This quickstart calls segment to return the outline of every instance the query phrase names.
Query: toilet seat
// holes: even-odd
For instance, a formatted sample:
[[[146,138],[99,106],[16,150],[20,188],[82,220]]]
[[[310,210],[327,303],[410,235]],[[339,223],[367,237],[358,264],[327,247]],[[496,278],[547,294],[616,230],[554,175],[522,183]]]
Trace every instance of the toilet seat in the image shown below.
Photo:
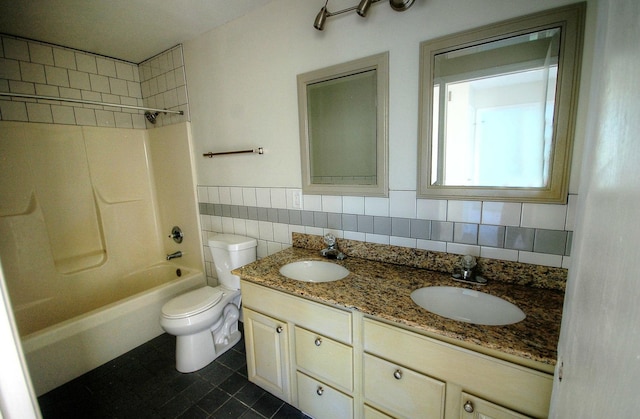
[[[162,308],[162,315],[166,318],[177,319],[196,315],[205,311],[213,307],[223,298],[225,294],[222,290],[207,286],[191,291],[174,298],[165,304]]]

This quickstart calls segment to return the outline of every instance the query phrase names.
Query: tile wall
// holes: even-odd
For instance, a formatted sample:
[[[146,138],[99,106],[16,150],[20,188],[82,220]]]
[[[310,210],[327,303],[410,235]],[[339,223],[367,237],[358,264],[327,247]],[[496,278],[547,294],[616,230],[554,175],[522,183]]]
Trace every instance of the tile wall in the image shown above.
[[[170,49],[138,65],[81,51],[0,34],[0,92],[47,96],[133,106],[143,106],[184,110],[186,115],[173,117],[168,114],[159,117],[156,127],[188,120],[188,105],[181,46]],[[144,111],[110,106],[82,104],[58,101],[15,98],[0,96],[0,120],[71,125],[142,129],[154,127],[144,118]]]
[[[207,276],[213,276],[210,252],[207,245],[208,238],[217,233],[224,233],[245,235],[258,239],[258,257],[264,257],[290,246],[292,232],[320,235],[331,232],[337,236],[355,240],[458,254],[470,254],[482,257],[548,266],[568,268],[577,195],[570,195],[567,205],[416,199],[415,191],[391,191],[389,198],[338,196],[302,195],[301,189],[204,186],[198,186],[198,192]]]

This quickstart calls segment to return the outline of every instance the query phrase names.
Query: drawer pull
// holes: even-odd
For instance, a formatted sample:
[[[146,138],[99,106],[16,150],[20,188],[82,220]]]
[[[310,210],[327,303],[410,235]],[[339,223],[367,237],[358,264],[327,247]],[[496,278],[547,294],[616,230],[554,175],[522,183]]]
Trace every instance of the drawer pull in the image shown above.
[[[315,344],[315,346],[321,346],[322,342],[321,338],[319,337],[317,338],[316,338],[314,342]]]
[[[393,374],[394,378],[398,380],[400,380],[402,377],[402,371],[399,369],[397,369]]]
[[[318,396],[322,396],[324,392],[324,389],[320,386],[319,385],[316,391],[316,392]]]
[[[276,329],[276,331],[278,334],[282,333],[283,329],[282,326],[277,326]]]
[[[468,413],[472,413],[474,412],[474,408],[472,402],[470,401],[465,401],[467,402],[463,405],[464,410]]]

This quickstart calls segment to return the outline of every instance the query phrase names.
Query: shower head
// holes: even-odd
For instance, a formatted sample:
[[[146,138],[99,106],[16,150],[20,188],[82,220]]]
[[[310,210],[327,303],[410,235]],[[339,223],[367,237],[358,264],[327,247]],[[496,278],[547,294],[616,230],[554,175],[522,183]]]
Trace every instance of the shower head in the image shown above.
[[[159,112],[152,113],[148,111],[144,113],[144,115],[150,123],[154,124],[156,123],[156,119],[159,114]]]

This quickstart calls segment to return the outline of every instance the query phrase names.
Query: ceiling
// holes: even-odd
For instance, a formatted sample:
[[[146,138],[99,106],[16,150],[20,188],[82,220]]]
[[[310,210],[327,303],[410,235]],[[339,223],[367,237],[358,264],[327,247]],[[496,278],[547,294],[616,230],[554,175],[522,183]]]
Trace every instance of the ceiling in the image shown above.
[[[0,0],[0,33],[8,34],[94,53],[135,63],[139,63],[176,45],[224,24],[266,4],[272,0],[63,0]]]

